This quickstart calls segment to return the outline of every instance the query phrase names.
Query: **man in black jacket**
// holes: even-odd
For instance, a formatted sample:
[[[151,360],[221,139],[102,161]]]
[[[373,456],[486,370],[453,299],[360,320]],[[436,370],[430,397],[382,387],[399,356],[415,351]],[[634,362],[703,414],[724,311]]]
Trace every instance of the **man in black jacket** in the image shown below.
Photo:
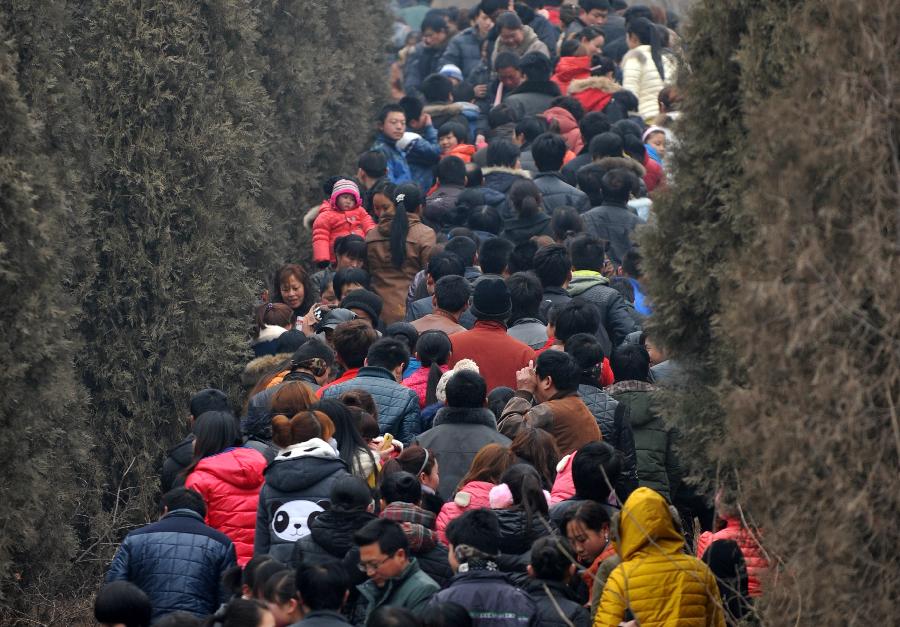
[[[533,177],[534,182],[541,192],[544,209],[548,214],[552,214],[556,208],[566,206],[575,208],[580,214],[590,210],[590,203],[586,194],[564,181],[559,173],[567,150],[565,140],[557,133],[544,133],[536,138],[533,143],[531,149],[535,164],[539,173]]]
[[[196,418],[208,411],[231,411],[227,397],[224,392],[216,389],[208,388],[198,392],[191,397],[189,408],[190,413],[187,419],[187,424],[191,432],[187,437],[168,451],[167,456],[163,464],[161,480],[162,488],[164,493],[184,484],[184,478],[179,474],[192,462],[194,435],[192,431]]]
[[[630,196],[637,191],[638,180],[630,171],[618,168],[606,172],[601,180],[603,204],[587,211],[582,217],[585,227],[585,231],[598,239],[609,241],[609,257],[617,264],[621,264],[627,254],[632,248],[631,236],[636,227],[644,222],[627,205]]]
[[[303,619],[297,624],[306,627],[345,627],[350,625],[340,612],[348,597],[349,583],[345,569],[335,563],[326,563],[322,564],[305,564],[297,569],[296,580],[297,590],[303,610]]]
[[[127,534],[117,552],[106,576],[106,581],[128,581],[139,587],[149,598],[152,604],[154,621],[171,612],[184,611],[200,616],[211,614],[229,597],[229,591],[221,585],[222,574],[237,563],[234,545],[227,536],[205,524],[206,506],[199,493],[182,487],[167,492],[161,499],[161,520]]]

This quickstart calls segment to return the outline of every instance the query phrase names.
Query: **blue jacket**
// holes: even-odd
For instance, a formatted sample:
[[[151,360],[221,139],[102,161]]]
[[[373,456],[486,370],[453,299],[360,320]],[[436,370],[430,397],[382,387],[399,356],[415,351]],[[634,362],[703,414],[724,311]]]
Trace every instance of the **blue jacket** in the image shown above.
[[[451,580],[449,586],[432,597],[431,604],[446,602],[458,603],[467,609],[472,617],[473,627],[526,627],[539,624],[537,607],[534,601],[521,589],[514,587],[508,576],[500,571],[479,569],[457,574]]]
[[[390,181],[395,184],[400,184],[413,181],[412,174],[404,152],[396,147],[396,142],[386,137],[383,133],[379,133],[376,138],[370,150],[382,152],[385,156],[387,160],[387,175]]]
[[[232,541],[224,534],[206,525],[200,515],[188,509],[179,509],[171,512],[159,521],[129,533],[116,553],[106,577],[107,582],[123,580],[135,584],[149,597],[153,610],[152,620],[156,620],[162,616],[177,611],[184,611],[200,616],[211,614],[228,598],[229,592],[220,585],[223,572],[237,563]]]
[[[438,142],[438,133],[432,124],[428,126],[420,129],[407,128],[407,131],[419,134],[423,138],[414,140],[406,149],[406,159],[409,166],[413,181],[419,184],[425,195],[435,182],[434,169],[440,160],[441,154]]]
[[[421,431],[420,412],[418,395],[412,390],[395,381],[392,374],[384,368],[364,366],[355,378],[325,389],[322,398],[335,398],[350,390],[361,389],[369,392],[373,397],[378,409],[378,422],[382,434],[389,432],[405,444],[409,444]]]

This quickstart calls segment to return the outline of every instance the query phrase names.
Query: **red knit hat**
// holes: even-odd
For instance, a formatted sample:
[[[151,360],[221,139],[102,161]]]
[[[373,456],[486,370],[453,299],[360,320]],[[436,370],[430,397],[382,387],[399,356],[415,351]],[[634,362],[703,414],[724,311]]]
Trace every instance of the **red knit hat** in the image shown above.
[[[340,179],[334,184],[331,196],[331,204],[335,207],[337,207],[336,201],[339,196],[343,194],[350,194],[355,198],[357,207],[363,204],[358,187],[354,182],[346,179]]]

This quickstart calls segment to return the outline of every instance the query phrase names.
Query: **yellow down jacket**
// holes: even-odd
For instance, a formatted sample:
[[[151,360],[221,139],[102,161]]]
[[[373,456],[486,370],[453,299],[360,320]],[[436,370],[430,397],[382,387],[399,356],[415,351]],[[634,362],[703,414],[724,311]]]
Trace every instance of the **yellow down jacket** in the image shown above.
[[[619,539],[617,546],[622,562],[611,574],[603,591],[599,608],[594,619],[593,627],[615,627],[623,620],[626,610],[630,609],[641,627],[725,627],[725,621],[716,579],[707,566],[697,559],[683,552],[684,539],[676,529],[666,502],[660,494],[643,486],[633,492],[624,505],[619,518]]]

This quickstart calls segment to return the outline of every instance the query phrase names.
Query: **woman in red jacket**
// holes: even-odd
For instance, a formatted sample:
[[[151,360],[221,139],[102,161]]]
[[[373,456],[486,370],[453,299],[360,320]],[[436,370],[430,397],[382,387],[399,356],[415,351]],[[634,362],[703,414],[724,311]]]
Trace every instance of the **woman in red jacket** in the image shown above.
[[[197,418],[194,427],[195,438],[193,463],[185,470],[186,478],[185,487],[201,493],[207,506],[206,523],[227,535],[234,543],[238,563],[241,567],[252,557],[259,493],[264,480],[263,473],[267,464],[265,457],[254,449],[241,447],[241,435],[237,419],[228,412],[206,412]]]

